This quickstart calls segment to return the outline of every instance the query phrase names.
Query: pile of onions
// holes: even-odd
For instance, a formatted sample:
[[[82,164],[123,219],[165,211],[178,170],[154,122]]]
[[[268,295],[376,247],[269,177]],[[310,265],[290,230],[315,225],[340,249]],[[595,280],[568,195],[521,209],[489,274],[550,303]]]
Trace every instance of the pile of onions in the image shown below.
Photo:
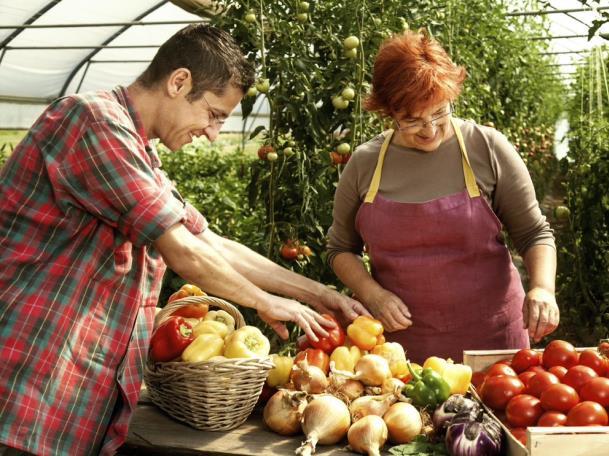
[[[348,441],[351,448],[357,452],[373,456],[380,456],[380,450],[387,440],[388,434],[388,430],[384,421],[381,417],[374,415],[368,415],[357,421],[349,428],[348,435]]]
[[[271,430],[281,435],[289,436],[297,434],[301,432],[301,423],[302,413],[307,404],[306,398],[307,393],[299,391],[291,391],[280,388],[268,401],[263,410],[263,421]]]
[[[412,404],[404,402],[399,402],[392,405],[383,417],[388,429],[389,437],[391,441],[398,444],[411,442],[415,437],[421,433],[423,425],[420,413]]]
[[[298,362],[296,366],[294,366],[291,375],[291,379],[294,385],[295,389],[306,392],[310,394],[319,394],[324,392],[328,387],[328,380],[324,372],[316,366],[309,364],[306,359]]]
[[[329,386],[327,392],[334,395],[348,404],[352,401],[363,395],[365,390],[364,386],[360,381],[345,377],[341,375],[333,375],[330,376]]]
[[[333,396],[328,394],[322,394],[314,397],[304,409],[302,419],[302,429],[308,439],[295,451],[297,455],[309,456],[314,453],[317,443],[327,445],[334,444],[338,442],[346,435],[351,424],[351,421],[348,409],[344,402]]]
[[[405,383],[398,379],[393,377],[391,378],[386,378],[381,387],[381,394],[393,393],[394,394],[401,394],[402,391],[405,385]]]
[[[388,363],[386,359],[378,355],[368,354],[361,357],[355,365],[355,374],[347,373],[340,371],[335,371],[352,379],[361,381],[365,386],[381,386],[385,380],[392,377],[391,371]]]
[[[374,415],[382,417],[397,400],[397,396],[393,392],[379,396],[364,396],[356,399],[349,405],[349,409],[353,423],[364,417],[370,415]]]

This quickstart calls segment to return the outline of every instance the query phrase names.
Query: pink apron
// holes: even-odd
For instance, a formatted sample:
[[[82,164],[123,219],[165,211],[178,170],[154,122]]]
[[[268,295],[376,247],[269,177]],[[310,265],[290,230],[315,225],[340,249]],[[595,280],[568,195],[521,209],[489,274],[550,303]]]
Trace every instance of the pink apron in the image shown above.
[[[378,194],[384,158],[394,131],[387,132],[368,193],[356,216],[356,228],[367,247],[371,261],[373,277],[381,286],[399,296],[409,309],[412,316],[413,325],[405,330],[386,334],[387,340],[402,343],[411,361],[421,363],[429,356],[451,357],[455,362],[462,362],[462,350],[512,349],[529,347],[528,335],[523,326],[522,308],[525,294],[519,276],[501,236],[501,223],[480,193],[469,160],[461,132],[453,119],[450,119],[460,146],[466,189],[462,192],[442,197],[423,203],[403,203],[389,200]]]

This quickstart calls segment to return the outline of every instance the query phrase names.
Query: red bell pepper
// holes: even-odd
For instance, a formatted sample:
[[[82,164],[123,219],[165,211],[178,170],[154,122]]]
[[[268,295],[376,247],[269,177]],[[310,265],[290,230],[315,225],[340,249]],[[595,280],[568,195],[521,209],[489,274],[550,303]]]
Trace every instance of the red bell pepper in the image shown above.
[[[309,344],[314,348],[322,350],[329,355],[335,348],[344,344],[345,340],[345,333],[340,324],[332,315],[326,314],[321,314],[325,319],[333,321],[336,325],[333,329],[325,328],[329,335],[325,337],[319,337],[317,342],[309,339]]]
[[[152,336],[150,344],[150,353],[151,359],[157,362],[165,362],[170,361],[180,356],[184,350],[194,339],[192,325],[180,317],[173,316],[155,330]]]
[[[301,361],[306,358],[308,363],[315,366],[319,368],[327,375],[329,371],[329,367],[330,359],[329,355],[320,349],[309,348],[302,351],[298,352],[295,357],[294,362],[295,366],[299,361]]]

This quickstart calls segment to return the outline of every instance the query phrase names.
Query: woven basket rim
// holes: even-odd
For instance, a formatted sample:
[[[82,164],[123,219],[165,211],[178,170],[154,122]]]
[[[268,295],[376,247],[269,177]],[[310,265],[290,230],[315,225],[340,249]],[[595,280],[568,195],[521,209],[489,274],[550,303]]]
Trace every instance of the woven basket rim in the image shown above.
[[[224,299],[208,295],[203,296],[190,296],[179,299],[165,305],[158,313],[155,317],[154,325],[154,329],[158,328],[158,327],[170,318],[175,311],[183,307],[194,304],[205,304],[211,307],[216,307],[229,313],[235,320],[235,329],[238,329],[246,325],[245,321],[243,316],[237,307]]]

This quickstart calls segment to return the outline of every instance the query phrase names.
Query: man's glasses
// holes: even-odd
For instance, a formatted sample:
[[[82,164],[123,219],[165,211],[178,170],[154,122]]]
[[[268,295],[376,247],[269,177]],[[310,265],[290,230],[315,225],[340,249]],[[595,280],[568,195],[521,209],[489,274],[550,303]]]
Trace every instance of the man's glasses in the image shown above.
[[[207,109],[208,115],[208,121],[211,126],[219,128],[222,128],[226,120],[224,117],[221,117],[216,114],[213,109],[211,105],[204,96],[203,94],[202,96],[203,100],[205,101],[208,107]]]
[[[435,127],[443,124],[448,120],[448,116],[452,114],[453,110],[452,106],[449,106],[448,111],[443,112],[433,117],[429,121],[425,121],[422,119],[410,119],[404,120],[400,123],[399,121],[395,120],[397,126],[396,130],[401,131],[409,131],[413,132],[421,130],[425,128],[429,125]]]

